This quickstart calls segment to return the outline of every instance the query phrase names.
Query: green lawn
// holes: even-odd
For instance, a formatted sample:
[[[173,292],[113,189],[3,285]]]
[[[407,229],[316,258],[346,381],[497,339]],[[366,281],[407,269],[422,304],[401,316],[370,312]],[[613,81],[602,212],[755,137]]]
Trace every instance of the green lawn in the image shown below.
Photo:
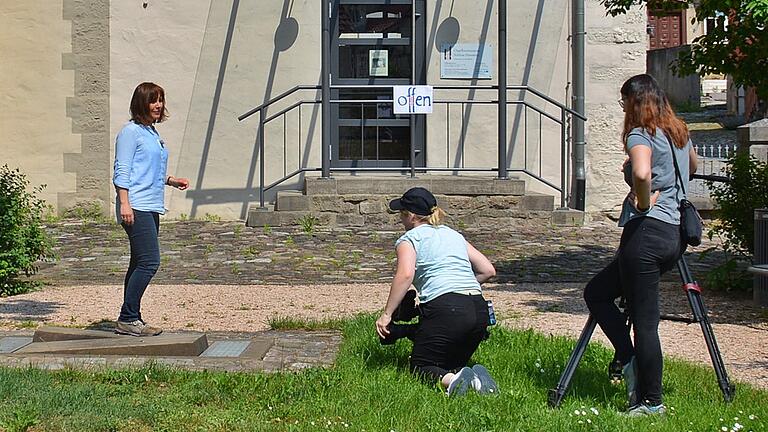
[[[745,431],[768,431],[768,394],[739,383],[734,403],[724,404],[712,370],[677,361],[666,361],[664,385],[669,413],[665,418],[629,419],[618,414],[624,409],[624,389],[610,385],[605,370],[612,353],[596,344],[587,351],[561,409],[547,408],[547,390],[555,385],[574,341],[549,337],[530,331],[509,331],[495,328],[490,339],[483,343],[473,359],[488,366],[502,389],[500,396],[484,397],[474,394],[450,400],[432,386],[420,383],[406,372],[409,343],[401,340],[396,347],[381,347],[373,333],[373,317],[366,314],[344,324],[345,339],[337,363],[332,369],[278,374],[219,373],[189,372],[156,367],[93,373],[72,370],[51,372],[29,369],[0,369],[0,430],[63,431],[375,431],[619,431],[642,430],[665,431],[730,431],[738,422]]]

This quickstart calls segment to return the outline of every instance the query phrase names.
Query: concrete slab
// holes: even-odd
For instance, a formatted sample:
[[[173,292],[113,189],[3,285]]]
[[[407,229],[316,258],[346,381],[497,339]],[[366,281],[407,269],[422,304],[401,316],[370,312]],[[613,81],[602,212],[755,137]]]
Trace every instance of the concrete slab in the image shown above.
[[[51,327],[42,327],[36,330],[33,337],[33,342],[50,342],[72,340],[96,339],[113,338],[122,337],[111,331],[99,330],[87,330],[83,329],[49,326]]]
[[[252,342],[248,340],[227,340],[223,341],[214,341],[204,352],[200,354],[200,357],[239,357]]]
[[[275,338],[269,337],[261,337],[252,339],[250,344],[244,352],[239,356],[242,358],[263,359],[269,351],[275,344]]]
[[[582,226],[584,223],[585,213],[581,211],[572,209],[565,209],[557,208],[552,213],[552,221],[553,225],[558,226]]]
[[[167,356],[199,356],[208,346],[207,337],[203,334],[192,334],[176,335],[170,334],[151,337],[142,337],[124,336],[116,338],[56,341],[57,342],[34,342],[14,352],[14,354],[80,354],[103,355],[144,355]]]
[[[17,350],[33,342],[33,338],[26,336],[13,336],[11,337],[5,337],[0,339],[0,354],[12,353]]]

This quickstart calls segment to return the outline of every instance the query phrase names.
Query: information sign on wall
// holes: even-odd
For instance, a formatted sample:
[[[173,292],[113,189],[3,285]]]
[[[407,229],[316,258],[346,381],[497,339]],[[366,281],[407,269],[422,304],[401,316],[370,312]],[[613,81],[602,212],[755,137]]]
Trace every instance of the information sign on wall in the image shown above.
[[[492,79],[493,57],[493,53],[491,44],[463,43],[457,44],[443,44],[441,48],[441,79]]]

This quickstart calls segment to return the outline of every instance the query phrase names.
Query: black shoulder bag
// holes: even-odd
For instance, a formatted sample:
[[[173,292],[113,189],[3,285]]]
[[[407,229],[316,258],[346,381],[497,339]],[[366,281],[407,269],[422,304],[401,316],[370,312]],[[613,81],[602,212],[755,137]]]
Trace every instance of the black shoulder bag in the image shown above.
[[[676,174],[676,183],[679,184],[684,196],[680,201],[679,205],[680,221],[680,228],[681,242],[688,245],[697,246],[701,244],[703,226],[702,219],[694,205],[688,200],[683,180],[682,180],[678,164],[676,158],[675,147],[668,135],[667,139],[670,145],[672,153],[674,166]]]

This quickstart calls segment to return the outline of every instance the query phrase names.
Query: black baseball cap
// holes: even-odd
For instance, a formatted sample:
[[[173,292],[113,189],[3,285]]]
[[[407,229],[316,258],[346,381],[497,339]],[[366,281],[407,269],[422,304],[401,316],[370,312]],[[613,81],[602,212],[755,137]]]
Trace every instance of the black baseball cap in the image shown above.
[[[433,194],[426,189],[421,187],[414,187],[405,192],[401,198],[392,200],[389,204],[389,208],[392,210],[406,210],[418,215],[424,216],[428,216],[432,214],[432,209],[437,206],[437,201]]]

